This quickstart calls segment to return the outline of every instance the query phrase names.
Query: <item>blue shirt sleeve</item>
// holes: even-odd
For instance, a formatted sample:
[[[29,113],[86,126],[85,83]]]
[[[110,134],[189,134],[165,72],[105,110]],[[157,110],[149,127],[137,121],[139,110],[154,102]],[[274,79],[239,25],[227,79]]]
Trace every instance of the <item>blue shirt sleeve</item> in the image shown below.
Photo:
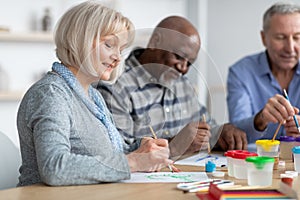
[[[229,68],[229,71],[227,81],[227,102],[229,114],[229,118],[230,122],[241,129],[246,132],[248,141],[248,143],[252,143],[266,134],[266,130],[262,131],[257,131],[254,126],[254,116],[258,113],[260,108],[257,108],[257,102],[252,101],[257,99],[255,95],[253,95],[253,91],[255,91],[256,86],[254,83],[256,78],[252,78],[253,74],[245,69],[248,67],[251,67],[250,61],[246,60],[241,61]],[[247,85],[244,83],[247,82]]]

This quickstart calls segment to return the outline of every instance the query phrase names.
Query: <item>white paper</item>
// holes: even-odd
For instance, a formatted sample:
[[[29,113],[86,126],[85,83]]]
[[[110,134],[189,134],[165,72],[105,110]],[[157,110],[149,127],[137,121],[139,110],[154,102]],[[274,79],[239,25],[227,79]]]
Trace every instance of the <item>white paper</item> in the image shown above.
[[[175,173],[169,172],[154,172],[152,173],[132,173],[131,175],[131,179],[122,181],[120,182],[127,183],[162,183],[181,182],[188,182],[201,181],[205,181],[210,180],[205,172],[173,172]]]
[[[227,158],[224,156],[220,154],[211,154],[209,155],[205,153],[201,153],[194,155],[195,156],[188,157],[184,159],[176,161],[174,164],[181,165],[201,166],[205,166],[205,165],[209,160],[215,163],[217,167],[222,167],[227,166]]]

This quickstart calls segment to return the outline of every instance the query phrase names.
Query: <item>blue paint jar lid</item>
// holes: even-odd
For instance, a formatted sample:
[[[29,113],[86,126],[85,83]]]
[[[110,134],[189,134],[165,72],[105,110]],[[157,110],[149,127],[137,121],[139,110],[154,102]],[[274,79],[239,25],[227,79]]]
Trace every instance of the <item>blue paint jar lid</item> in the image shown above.
[[[300,146],[296,146],[292,148],[292,152],[296,154],[300,154]]]
[[[215,163],[211,162],[213,161],[208,161],[205,165],[205,171],[208,172],[212,172],[216,170],[216,166]]]

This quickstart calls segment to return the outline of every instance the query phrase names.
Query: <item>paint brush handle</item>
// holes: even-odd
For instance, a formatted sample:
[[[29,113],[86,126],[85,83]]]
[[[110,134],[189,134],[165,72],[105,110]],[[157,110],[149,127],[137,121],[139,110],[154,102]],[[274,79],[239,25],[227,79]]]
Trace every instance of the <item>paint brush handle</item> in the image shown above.
[[[149,128],[154,139],[157,139],[157,137],[152,127],[151,126],[150,124],[149,127]]]
[[[149,125],[150,130],[154,139],[157,139],[157,136],[153,129],[151,125]],[[171,173],[172,172],[173,173],[174,172],[172,167],[175,167],[172,165],[172,166],[169,164],[168,163],[168,167]]]
[[[294,116],[293,114],[293,118],[299,133],[300,133],[300,127],[298,121],[295,114]],[[289,97],[285,89],[283,89],[283,94],[284,96],[289,102],[291,104]]]
[[[208,144],[207,149],[209,155],[211,151],[210,145],[209,141]],[[202,116],[202,121],[206,123],[206,117],[204,113]]]
[[[280,122],[276,130],[272,139],[272,141],[274,141],[277,135],[282,124],[282,122]]]

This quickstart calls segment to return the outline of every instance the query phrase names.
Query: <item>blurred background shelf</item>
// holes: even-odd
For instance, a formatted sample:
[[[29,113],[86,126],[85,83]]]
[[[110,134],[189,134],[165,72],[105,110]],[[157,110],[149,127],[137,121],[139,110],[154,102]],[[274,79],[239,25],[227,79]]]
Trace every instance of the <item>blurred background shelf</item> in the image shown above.
[[[10,32],[0,32],[0,41],[3,42],[36,42],[49,43],[53,43],[53,36],[51,32],[47,33],[43,32],[30,32],[26,33]]]
[[[22,91],[0,91],[0,101],[20,101],[24,95],[24,92]]]

